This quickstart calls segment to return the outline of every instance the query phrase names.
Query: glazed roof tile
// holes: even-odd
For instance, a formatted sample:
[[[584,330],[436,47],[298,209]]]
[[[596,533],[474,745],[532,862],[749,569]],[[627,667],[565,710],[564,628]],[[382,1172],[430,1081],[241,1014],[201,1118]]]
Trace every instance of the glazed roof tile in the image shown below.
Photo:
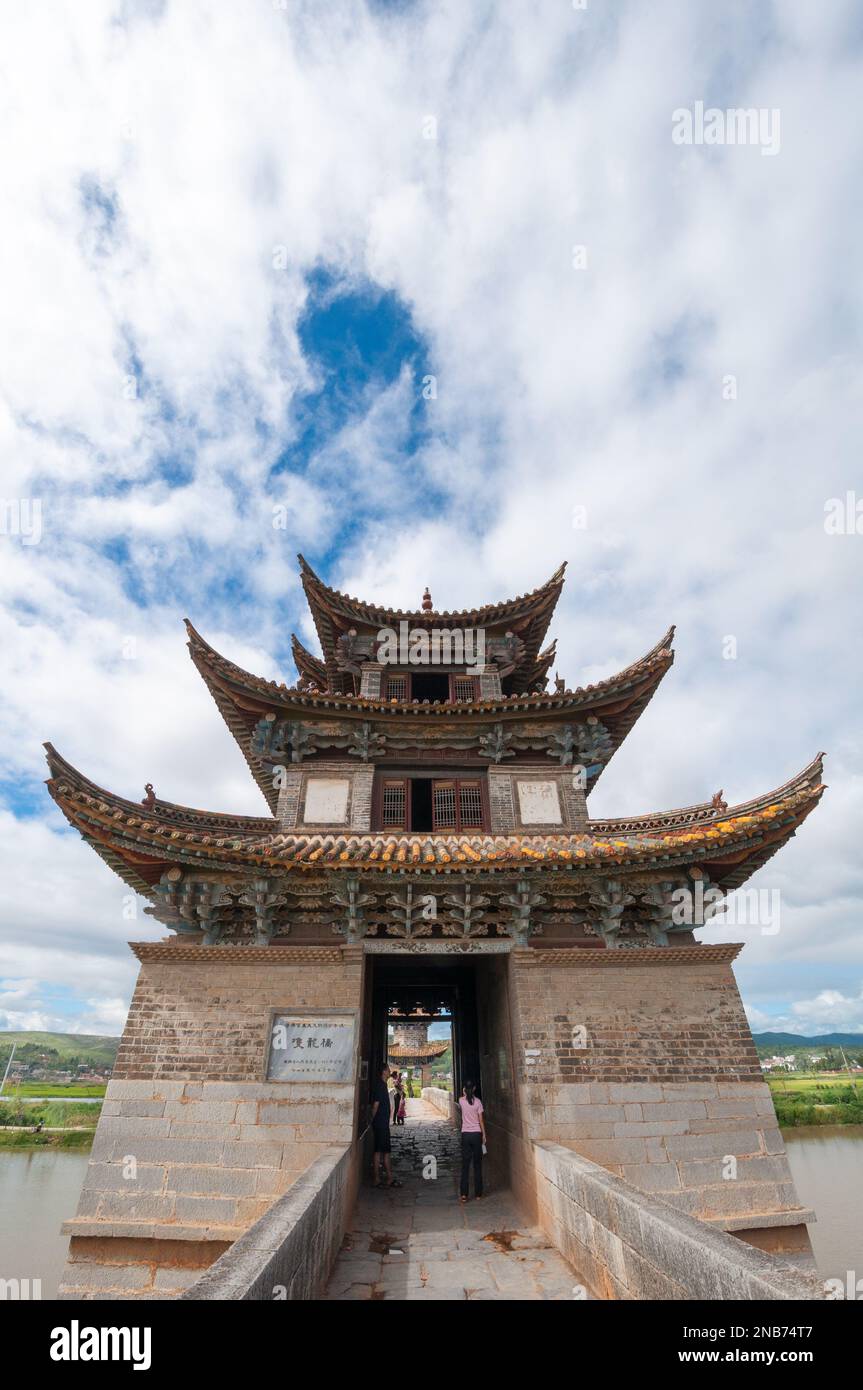
[[[47,786],[66,816],[116,868],[119,858],[140,880],[153,883],[167,862],[229,870],[256,868],[282,872],[320,868],[388,872],[412,868],[422,873],[567,868],[575,870],[659,868],[715,861],[732,863],[726,878],[735,888],[787,840],[818,802],[825,787],[820,783],[820,757],[787,785],[788,790],[716,814],[712,821],[676,828],[605,836],[594,834],[499,835],[495,834],[289,833],[273,828],[273,822],[212,816],[178,807],[149,809],[110,795],[84,778],[51,749],[48,756],[54,775]]]
[[[448,1039],[440,1042],[432,1041],[414,1046],[394,1044],[387,1044],[387,1059],[401,1060],[410,1058],[431,1059],[443,1055],[451,1045]]]

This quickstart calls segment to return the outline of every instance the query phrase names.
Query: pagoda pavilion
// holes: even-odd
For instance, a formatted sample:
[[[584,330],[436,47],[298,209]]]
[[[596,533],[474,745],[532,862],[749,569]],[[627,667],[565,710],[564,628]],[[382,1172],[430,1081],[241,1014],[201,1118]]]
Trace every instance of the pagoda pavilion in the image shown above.
[[[694,1136],[711,1087],[721,1114],[739,1097],[743,1117],[766,1092],[730,966],[739,946],[699,944],[704,904],[739,888],[792,837],[823,795],[821,755],[776,790],[729,807],[720,792],[688,807],[619,818],[591,818],[587,797],[673,665],[673,629],[619,674],[576,689],[550,677],[557,655],[546,637],[564,581],[564,566],[530,594],[467,611],[437,612],[427,589],[418,611],[383,609],[330,588],[300,556],[300,575],[320,645],[320,656],[292,638],[298,677],[291,685],[255,677],[218,652],[187,622],[190,656],[245,759],[267,807],[259,818],[174,804],[149,786],[142,803],[97,787],[47,744],[51,795],[69,822],[168,930],[164,941],[131,943],[142,968],[112,1082],[149,1098],[162,1082],[190,1087],[188,1116],[211,1084],[243,1106],[244,1087],[256,1086],[285,1108],[321,1075],[321,1134],[351,1142],[361,1128],[370,1077],[387,1055],[387,1019],[406,990],[427,990],[453,1014],[454,1080],[477,1077],[490,1119],[506,1132],[510,1182],[526,1182],[523,1145],[542,1138],[569,1145],[639,1185],[657,1181],[659,1133],[628,1134],[646,1086],[659,1106],[698,1088]],[[705,1177],[665,1152],[664,1193],[695,1213],[710,1211],[730,1228],[806,1226],[789,1177],[776,1181],[776,1164],[754,1162],[752,1179],[705,1197]],[[272,1059],[271,1029],[277,1017],[296,1030],[308,1014],[349,1031],[320,1041],[352,1049],[338,1072],[297,1071]],[[126,1199],[95,1197],[68,1229],[86,1244],[94,1219],[104,1235]],[[307,1119],[276,1164],[297,1176],[317,1141]],[[246,1226],[256,1208],[223,1197],[226,1231]],[[774,1153],[761,1139],[772,1120],[761,1106],[756,1159]],[[162,1207],[147,1203],[147,1226],[159,1234]],[[733,1132],[756,1132],[742,1117],[723,1138],[733,1154]],[[263,1102],[243,1127],[268,1127]],[[294,1040],[298,1056],[314,1039]]]
[[[406,1020],[395,1019],[392,1039],[387,1042],[387,1063],[397,1071],[405,1071],[413,1077],[414,1072],[420,1072],[420,1086],[431,1085],[431,1064],[445,1054],[451,1045],[449,1039],[430,1040],[428,1034],[430,1024],[429,1020],[420,1020],[411,1014]]]

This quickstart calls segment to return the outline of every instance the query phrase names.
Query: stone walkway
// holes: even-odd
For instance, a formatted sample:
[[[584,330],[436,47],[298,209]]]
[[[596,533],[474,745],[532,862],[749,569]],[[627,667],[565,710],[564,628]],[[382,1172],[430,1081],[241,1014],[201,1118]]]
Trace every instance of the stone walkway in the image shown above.
[[[394,1173],[404,1187],[392,1191],[363,1186],[324,1297],[331,1300],[571,1300],[579,1280],[539,1228],[526,1224],[510,1192],[491,1192],[481,1200],[459,1204],[460,1139],[458,1133],[425,1101],[408,1101],[406,1125],[391,1129]],[[423,1178],[423,1168],[436,1171],[436,1177]]]

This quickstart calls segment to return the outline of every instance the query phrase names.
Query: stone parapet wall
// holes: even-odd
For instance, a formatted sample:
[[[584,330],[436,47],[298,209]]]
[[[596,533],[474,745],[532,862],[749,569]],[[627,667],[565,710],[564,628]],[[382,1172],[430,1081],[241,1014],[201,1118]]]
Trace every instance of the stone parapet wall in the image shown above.
[[[585,1158],[555,1144],[544,1142],[533,1145],[532,1159],[539,1221],[553,1242],[586,1282],[588,1291],[596,1298],[632,1300],[817,1300],[826,1297],[822,1284],[814,1277],[678,1211],[659,1197],[646,1195]]]
[[[188,1265],[187,1243],[197,1246],[198,1271],[255,1223],[333,1144],[350,1144],[353,1132],[354,1086],[281,1085],[277,1083],[110,1081],[75,1217],[63,1226],[72,1241],[60,1296],[81,1297],[85,1288],[95,1297],[121,1297],[115,1279],[142,1279],[142,1271],[126,1276],[115,1267],[119,1252],[133,1263],[148,1266],[160,1289],[184,1288],[185,1273],[173,1284],[173,1271]]]
[[[315,1161],[284,1195],[225,1253],[181,1295],[188,1300],[290,1301],[315,1299],[322,1291],[339,1249],[355,1196],[361,1141],[357,1146],[331,1147]]]
[[[456,1107],[454,1098],[452,1093],[442,1088],[436,1087],[423,1087],[421,1093],[422,1099],[428,1103],[454,1123],[456,1119]]]

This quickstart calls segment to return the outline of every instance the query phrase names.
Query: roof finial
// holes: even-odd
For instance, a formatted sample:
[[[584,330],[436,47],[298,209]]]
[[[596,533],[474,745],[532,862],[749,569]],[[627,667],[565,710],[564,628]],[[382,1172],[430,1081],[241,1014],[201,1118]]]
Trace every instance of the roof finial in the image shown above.
[[[422,602],[422,610],[425,612],[429,612],[433,611],[433,603],[429,588],[426,585],[424,592]]]
[[[145,786],[145,791],[146,795],[141,804],[151,810],[155,805],[156,799],[152,783],[147,783]]]

